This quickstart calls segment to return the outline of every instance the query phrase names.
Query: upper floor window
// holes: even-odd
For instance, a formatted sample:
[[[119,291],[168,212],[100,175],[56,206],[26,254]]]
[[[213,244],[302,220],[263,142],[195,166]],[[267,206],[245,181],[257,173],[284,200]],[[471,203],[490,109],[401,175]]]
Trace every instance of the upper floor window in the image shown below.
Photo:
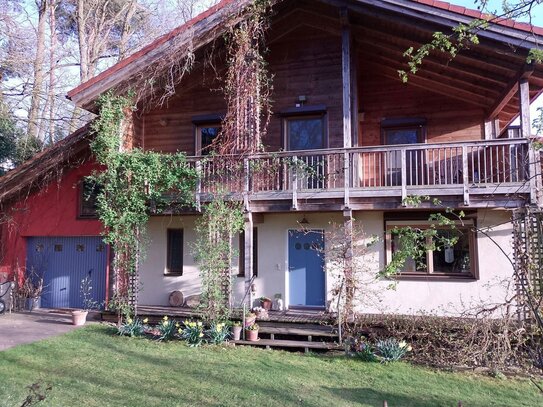
[[[193,123],[195,126],[195,155],[207,155],[212,152],[211,145],[219,135],[222,128],[220,115],[213,114],[213,115],[196,116],[192,118]]]
[[[98,218],[98,211],[97,213],[98,206],[97,197],[100,191],[100,186],[93,181],[87,179],[83,179],[79,185],[79,200],[78,216],[79,218],[88,219],[94,219]]]
[[[437,277],[476,278],[475,258],[476,260],[475,233],[472,229],[473,223],[467,220],[457,223],[454,228],[447,226],[435,226],[436,231],[434,236],[423,239],[416,245],[419,252],[418,256],[408,258],[400,272],[400,276],[423,277]],[[388,263],[392,260],[394,255],[401,249],[402,243],[401,237],[397,230],[406,227],[415,228],[425,230],[432,227],[430,222],[413,220],[414,221],[386,221],[386,254]],[[447,245],[442,242],[454,242],[453,244]]]
[[[397,119],[384,119],[381,123],[382,136],[384,145],[412,144],[423,143],[425,138],[425,127],[426,123],[425,119],[417,118],[401,118]]]
[[[299,116],[287,116],[284,120],[285,145],[289,151],[321,149],[326,147],[325,117],[324,113]]]

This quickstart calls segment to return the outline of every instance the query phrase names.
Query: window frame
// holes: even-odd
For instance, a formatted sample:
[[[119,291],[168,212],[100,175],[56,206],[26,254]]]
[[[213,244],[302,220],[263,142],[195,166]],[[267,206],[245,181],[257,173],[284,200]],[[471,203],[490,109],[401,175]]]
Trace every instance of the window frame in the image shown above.
[[[201,128],[215,128],[222,129],[222,116],[218,114],[211,114],[209,115],[205,115],[192,117],[193,128],[194,136],[194,150],[195,156],[202,156],[208,154],[203,154],[202,149],[202,145]]]
[[[292,112],[282,113],[282,137],[283,149],[286,151],[307,151],[305,150],[290,150],[289,146],[290,144],[288,125],[290,121],[297,120],[307,120],[311,119],[316,118],[320,119],[322,123],[323,135],[323,143],[322,147],[316,149],[325,149],[329,148],[329,139],[327,118],[327,114],[326,110],[321,110],[320,108],[316,110],[309,110]]]
[[[238,277],[245,277],[245,240],[245,231],[241,231],[239,234],[239,245],[238,268]],[[254,226],[253,229],[253,256],[252,260],[253,270],[253,276],[258,278],[258,227]]]
[[[427,250],[426,257],[427,270],[421,271],[400,272],[392,278],[397,279],[411,279],[416,280],[420,279],[427,280],[452,280],[471,281],[479,279],[478,266],[477,233],[473,228],[475,227],[475,220],[471,219],[465,219],[461,221],[454,221],[455,227],[459,230],[466,230],[468,237],[468,247],[470,259],[470,268],[469,272],[463,273],[451,273],[434,271],[434,263],[433,250]],[[409,226],[424,229],[428,229],[431,225],[436,223],[426,220],[421,220],[413,219],[407,220],[387,219],[385,222],[385,264],[389,264],[392,259],[392,239],[391,230],[396,227]],[[436,229],[447,230],[451,229],[445,226],[440,227],[436,224]]]
[[[395,145],[393,144],[387,144],[387,132],[389,131],[406,130],[413,129],[417,131],[417,144],[422,144],[426,143],[427,137],[427,124],[426,119],[420,118],[400,118],[396,119],[383,119],[380,124],[381,138],[381,145]]]
[[[94,220],[99,219],[99,215],[97,209],[93,213],[83,214],[84,202],[89,200],[85,198],[85,186],[91,183],[95,184],[93,190],[95,206],[97,203],[97,194],[98,196],[100,186],[96,184],[96,183],[85,178],[81,178],[78,183],[78,187],[77,210],[77,220]]]
[[[184,244],[185,240],[184,235],[184,228],[168,228],[166,234],[166,266],[164,272],[164,276],[183,276],[184,266]],[[171,236],[175,232],[181,232],[181,248],[180,252],[181,260],[181,269],[172,269],[171,265],[172,263],[172,244],[170,240]]]

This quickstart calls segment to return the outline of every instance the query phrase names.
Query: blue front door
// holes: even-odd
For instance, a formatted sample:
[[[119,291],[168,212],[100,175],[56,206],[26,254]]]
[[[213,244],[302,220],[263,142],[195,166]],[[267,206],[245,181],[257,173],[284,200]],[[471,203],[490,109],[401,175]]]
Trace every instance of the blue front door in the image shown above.
[[[324,246],[324,232],[321,230],[311,230],[307,231],[289,231],[288,246],[289,276],[289,306],[300,306],[325,307],[325,285],[324,256],[323,252]]]
[[[81,291],[81,281],[88,277],[92,287],[91,295],[93,300],[100,304],[105,300],[106,286],[106,268],[107,258],[106,247],[101,237],[88,237],[31,237],[27,239],[27,269],[32,270],[35,274],[43,277],[44,283],[41,306],[45,308],[80,308],[84,306]]]

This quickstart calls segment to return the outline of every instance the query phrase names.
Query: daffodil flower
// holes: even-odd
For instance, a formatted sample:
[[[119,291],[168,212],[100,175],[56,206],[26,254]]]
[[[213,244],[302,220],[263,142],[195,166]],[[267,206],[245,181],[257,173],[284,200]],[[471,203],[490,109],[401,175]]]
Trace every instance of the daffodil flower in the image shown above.
[[[204,336],[203,332],[202,334],[201,332],[199,335],[200,338]]]
[[[202,322],[200,321],[199,320],[197,324],[199,327],[202,326]]]
[[[168,321],[168,316],[164,316],[163,319],[164,321]]]
[[[145,318],[143,321],[144,324],[147,324],[148,322],[148,318]]]
[[[130,318],[128,318],[127,321],[128,324],[132,324],[133,320]]]

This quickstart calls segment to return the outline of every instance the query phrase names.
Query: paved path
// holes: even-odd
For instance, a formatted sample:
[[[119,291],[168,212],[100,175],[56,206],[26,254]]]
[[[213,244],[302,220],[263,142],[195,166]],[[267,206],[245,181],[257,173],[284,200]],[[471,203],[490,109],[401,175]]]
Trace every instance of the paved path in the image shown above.
[[[59,313],[49,312],[45,310],[36,310],[32,312],[19,312],[10,314],[8,313],[0,315],[0,351],[22,344],[29,343],[65,333],[77,328],[70,323],[72,319],[70,313]]]

